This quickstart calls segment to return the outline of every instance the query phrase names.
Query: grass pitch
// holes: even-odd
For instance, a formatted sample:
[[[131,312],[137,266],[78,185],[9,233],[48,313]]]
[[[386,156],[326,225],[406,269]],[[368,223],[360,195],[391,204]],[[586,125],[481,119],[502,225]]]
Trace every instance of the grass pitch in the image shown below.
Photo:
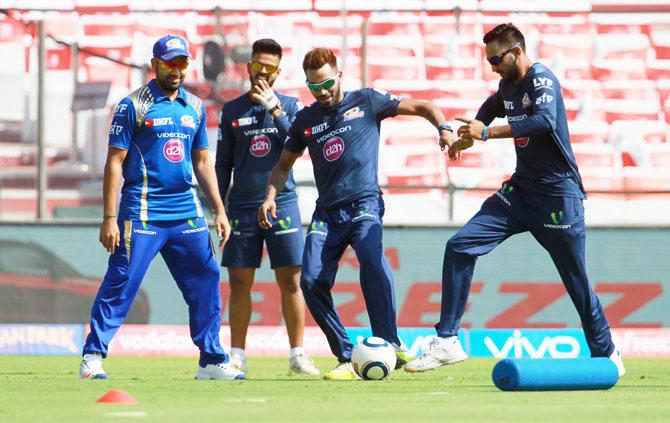
[[[139,358],[111,357],[104,362],[110,379],[103,381],[81,381],[77,379],[79,359],[75,357],[24,357],[0,356],[0,422],[50,422],[109,421],[196,422],[205,421],[254,422],[258,421],[323,422],[364,422],[501,421],[587,421],[670,421],[670,360],[626,360],[627,373],[614,388],[604,391],[502,392],[493,385],[490,374],[495,360],[474,359],[421,374],[410,374],[403,371],[395,371],[387,381],[326,382],[319,378],[287,375],[288,358],[249,358],[248,381],[195,381],[196,358]],[[139,405],[100,404],[95,401],[107,391],[114,388],[124,390],[138,399]],[[315,363],[324,373],[336,364],[333,358],[318,358]]]

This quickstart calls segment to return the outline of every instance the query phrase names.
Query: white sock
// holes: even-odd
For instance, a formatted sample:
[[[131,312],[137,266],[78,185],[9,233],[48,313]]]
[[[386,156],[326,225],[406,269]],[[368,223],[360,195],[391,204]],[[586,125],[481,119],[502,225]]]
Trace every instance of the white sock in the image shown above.
[[[246,359],[246,354],[244,349],[243,348],[231,347],[230,351],[230,355],[235,355],[244,359]]]
[[[290,353],[290,357],[295,357],[300,355],[304,355],[304,348],[302,347],[294,347],[296,348],[291,348]]]

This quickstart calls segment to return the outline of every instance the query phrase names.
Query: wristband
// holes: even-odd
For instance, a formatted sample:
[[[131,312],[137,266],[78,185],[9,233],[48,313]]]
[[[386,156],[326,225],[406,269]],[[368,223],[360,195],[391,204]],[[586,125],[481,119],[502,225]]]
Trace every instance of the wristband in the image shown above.
[[[481,136],[482,141],[486,141],[487,131],[488,133],[489,127],[487,126],[485,126],[482,131]]]
[[[281,107],[279,103],[267,112],[271,115],[277,110],[281,110]]]
[[[118,217],[115,215],[103,215],[103,219],[114,218]]]
[[[453,129],[447,124],[441,124],[437,126],[438,133],[443,129],[444,129],[453,133]]]

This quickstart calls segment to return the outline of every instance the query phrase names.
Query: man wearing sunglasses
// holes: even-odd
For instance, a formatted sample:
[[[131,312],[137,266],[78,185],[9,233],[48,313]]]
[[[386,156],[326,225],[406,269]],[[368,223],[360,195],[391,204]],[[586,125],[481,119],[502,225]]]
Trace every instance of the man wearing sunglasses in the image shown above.
[[[262,229],[257,223],[257,207],[262,203],[270,172],[279,159],[291,122],[302,107],[298,99],[273,92],[272,86],[281,72],[282,47],[273,39],[261,39],[253,42],[251,60],[247,67],[251,87],[249,91],[224,105],[220,119],[216,166],[221,197],[225,199],[233,231],[230,240],[225,246],[221,263],[228,271],[231,294],[229,300],[229,317],[231,332],[231,362],[246,373],[247,363],[245,348],[246,335],[252,312],[251,292],[256,269],[260,267],[264,241],[267,248],[271,266],[274,270],[281,297],[282,310],[290,343],[289,373],[316,375],[320,373],[305,353],[303,347],[304,317],[304,300],[299,286],[301,261],[304,243],[294,180],[290,174],[287,184],[277,197],[277,217],[270,228]],[[231,172],[233,181],[229,191]]]
[[[84,360],[80,363],[79,377],[83,379],[106,379],[101,360],[107,356],[109,344],[128,313],[150,262],[160,252],[188,305],[191,338],[201,352],[196,379],[232,380],[245,378],[245,374],[228,363],[229,358],[219,343],[221,303],[218,267],[203,209],[195,188],[193,174],[215,208],[214,224],[222,246],[228,238],[231,229],[218,191],[216,175],[208,150],[205,107],[202,101],[182,88],[189,62],[188,44],[182,37],[169,35],[159,39],[154,45],[151,63],[156,78],[120,101],[116,108],[109,132],[109,146],[103,184],[104,213],[99,240],[111,255],[107,271],[93,305],[90,328],[83,350]],[[117,191],[122,192],[117,215]],[[121,175],[125,181],[120,188]]]
[[[328,380],[352,380],[356,378],[351,362],[352,344],[335,309],[331,293],[340,259],[348,246],[353,247],[360,264],[360,281],[368,312],[373,335],[384,338],[396,348],[397,368],[410,360],[397,335],[395,303],[392,272],[384,255],[382,242],[384,206],[377,178],[381,120],[398,115],[414,115],[423,117],[436,127],[436,135],[442,148],[450,146],[456,139],[440,110],[429,102],[400,98],[385,92],[368,88],[344,92],[341,86],[342,73],[338,69],[336,58],[332,50],[317,47],[306,54],[303,63],[307,84],[317,102],[297,113],[281,156],[270,177],[265,199],[258,212],[258,220],[261,227],[270,228],[277,214],[277,195],[287,182],[292,165],[305,149],[309,150],[319,196],[306,239],[300,285],[310,312],[325,334],[332,352],[338,358],[338,365],[323,377]]]
[[[422,356],[405,367],[407,371],[420,372],[467,359],[458,337],[460,321],[464,313],[477,257],[486,254],[510,236],[529,231],[550,255],[579,314],[591,355],[595,357],[610,357],[617,366],[620,377],[625,371],[622,360],[612,341],[609,325],[598,298],[589,284],[585,266],[585,233],[583,200],[585,193],[570,144],[566,115],[560,83],[551,71],[541,64],[532,62],[526,54],[524,35],[513,24],[500,24],[483,37],[488,61],[494,71],[502,77],[498,90],[485,101],[474,119],[458,118],[465,124],[458,129],[459,139],[448,150],[451,159],[458,159],[462,151],[472,146],[475,139],[493,143],[496,138],[513,138],[517,156],[516,171],[500,190],[485,201],[477,214],[456,234],[447,243],[443,267],[441,317],[436,327],[438,336],[430,344]],[[490,125],[494,119],[507,117],[507,124]]]

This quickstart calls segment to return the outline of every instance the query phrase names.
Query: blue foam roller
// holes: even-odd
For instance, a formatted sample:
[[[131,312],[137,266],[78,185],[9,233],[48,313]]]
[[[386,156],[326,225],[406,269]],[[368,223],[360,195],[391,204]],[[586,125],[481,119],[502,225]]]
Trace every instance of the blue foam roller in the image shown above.
[[[618,372],[615,364],[608,358],[603,358],[545,359],[503,359],[494,366],[492,374],[494,384],[500,389],[506,391],[570,390],[593,390],[608,389],[614,386],[618,379]]]

